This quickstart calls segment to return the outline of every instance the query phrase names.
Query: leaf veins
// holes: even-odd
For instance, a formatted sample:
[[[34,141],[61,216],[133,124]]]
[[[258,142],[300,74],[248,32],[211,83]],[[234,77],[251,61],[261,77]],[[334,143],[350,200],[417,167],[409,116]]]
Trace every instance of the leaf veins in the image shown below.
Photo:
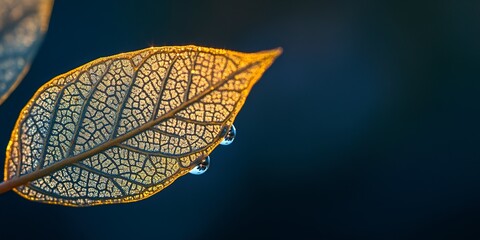
[[[146,198],[163,189],[193,168],[219,144],[244,102],[252,87],[280,53],[280,49],[248,54],[231,51],[192,46],[152,48],[101,58],[55,78],[40,88],[25,107],[16,124],[7,151],[4,186],[9,185],[22,196],[30,200],[72,206],[85,206],[136,201]]]

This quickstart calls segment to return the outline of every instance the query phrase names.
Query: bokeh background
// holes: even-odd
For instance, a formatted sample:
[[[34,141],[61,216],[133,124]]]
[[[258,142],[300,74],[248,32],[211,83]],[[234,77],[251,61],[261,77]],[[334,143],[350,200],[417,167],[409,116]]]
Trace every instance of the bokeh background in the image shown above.
[[[196,1],[84,0],[80,1],[56,1],[47,35],[28,75],[0,109],[0,149],[5,149],[15,121],[22,107],[39,87],[53,77],[99,57],[154,46],[194,44],[250,52],[282,46],[284,52],[253,90],[236,121],[238,136],[233,145],[217,148],[212,154],[211,169],[202,176],[185,176],[157,195],[137,203],[86,208],[74,208],[46,205],[27,201],[12,192],[0,196],[1,239],[108,239],[480,239],[480,81],[480,1],[308,1],[254,0],[232,1],[214,0]]]

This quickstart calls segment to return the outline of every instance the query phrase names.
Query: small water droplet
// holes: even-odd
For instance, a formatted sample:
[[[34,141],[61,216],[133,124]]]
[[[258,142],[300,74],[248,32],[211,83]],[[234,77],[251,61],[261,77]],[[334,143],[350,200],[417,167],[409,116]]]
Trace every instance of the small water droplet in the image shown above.
[[[234,141],[236,134],[236,129],[234,125],[232,125],[225,136],[223,140],[220,144],[223,145],[229,145]]]
[[[191,170],[190,171],[189,173],[196,175],[200,175],[206,172],[208,169],[210,165],[210,157],[208,156],[204,159],[196,166]]]

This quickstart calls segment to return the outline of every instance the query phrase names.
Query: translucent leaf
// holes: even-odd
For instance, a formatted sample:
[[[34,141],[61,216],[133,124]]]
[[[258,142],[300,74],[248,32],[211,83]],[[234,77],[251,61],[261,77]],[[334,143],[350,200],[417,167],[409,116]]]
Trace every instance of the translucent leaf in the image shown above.
[[[5,182],[0,185],[0,191],[15,187],[15,191],[27,199],[49,203],[76,206],[83,206],[113,203],[124,203],[143,199],[165,188],[179,177],[187,173],[206,157],[223,139],[252,87],[280,53],[280,49],[248,54],[224,50],[192,46],[151,48],[117,55],[96,60],[55,78],[40,88],[24,108],[17,122],[7,149],[5,171]]]
[[[53,4],[53,0],[0,0],[0,104],[2,104],[27,73],[30,65],[47,29],[51,11]]]

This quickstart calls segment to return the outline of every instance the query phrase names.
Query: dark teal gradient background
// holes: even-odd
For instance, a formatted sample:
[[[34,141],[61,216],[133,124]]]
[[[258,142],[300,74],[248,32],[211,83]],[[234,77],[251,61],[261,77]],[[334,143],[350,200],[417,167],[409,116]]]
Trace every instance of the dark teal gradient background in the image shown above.
[[[0,196],[0,239],[182,239],[423,239],[480,239],[480,19],[480,1],[259,1],[152,1],[57,1],[54,7],[49,30],[29,73],[20,85],[0,108],[0,159],[20,110],[37,89],[51,78],[99,57],[154,46],[192,44],[250,52],[283,46],[284,52],[254,88],[236,121],[238,136],[232,145],[218,148],[213,152],[211,168],[202,176],[185,176],[163,191],[146,200],[135,203],[84,208],[73,208],[41,204],[28,201],[11,192]]]

